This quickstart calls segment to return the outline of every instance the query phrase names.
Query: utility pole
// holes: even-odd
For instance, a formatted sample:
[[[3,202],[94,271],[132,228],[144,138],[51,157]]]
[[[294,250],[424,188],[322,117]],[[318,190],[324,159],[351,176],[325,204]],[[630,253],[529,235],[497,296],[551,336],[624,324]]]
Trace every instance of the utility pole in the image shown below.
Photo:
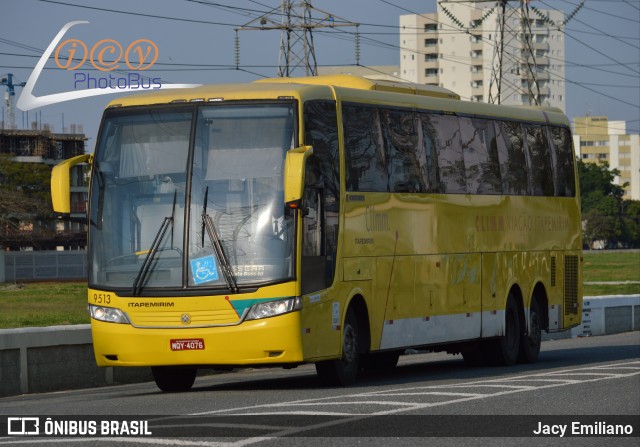
[[[356,27],[356,64],[359,64],[359,36],[357,31],[359,24],[341,18],[312,6],[310,1],[304,0],[297,2],[290,0],[283,0],[280,6],[236,29],[236,67],[240,66],[239,59],[240,53],[239,46],[238,31],[257,30],[281,30],[278,64],[278,77],[292,77],[296,72],[303,71],[305,76],[314,76],[318,75],[316,57],[313,39],[313,31],[317,29],[345,27]],[[311,13],[315,13],[315,19]]]

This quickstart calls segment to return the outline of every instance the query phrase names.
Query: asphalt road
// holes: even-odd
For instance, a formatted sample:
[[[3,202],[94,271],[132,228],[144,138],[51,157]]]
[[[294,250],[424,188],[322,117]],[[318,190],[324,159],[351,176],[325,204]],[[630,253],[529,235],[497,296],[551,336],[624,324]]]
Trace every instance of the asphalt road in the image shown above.
[[[152,383],[0,398],[0,433],[6,433],[8,418],[31,416],[38,417],[40,437],[20,436],[0,437],[0,445],[82,445],[243,446],[247,445],[274,446],[302,445],[309,446],[346,445],[428,445],[442,446],[466,444],[494,446],[528,443],[532,445],[640,445],[640,331],[599,337],[579,338],[544,342],[538,364],[507,367],[466,367],[460,356],[433,353],[402,356],[397,368],[391,372],[365,374],[353,387],[329,388],[319,385],[312,364],[291,370],[273,369],[249,370],[198,377],[191,393],[163,394]],[[619,430],[633,430],[633,437],[616,435],[604,438],[593,435],[619,425]],[[75,422],[77,430],[96,429],[94,437],[69,437]],[[49,433],[58,431],[57,436],[44,433],[48,416]],[[102,423],[109,425],[104,436],[100,432]],[[585,429],[589,436],[574,436]],[[132,435],[138,427],[144,433]],[[138,426],[130,420],[144,421]]]

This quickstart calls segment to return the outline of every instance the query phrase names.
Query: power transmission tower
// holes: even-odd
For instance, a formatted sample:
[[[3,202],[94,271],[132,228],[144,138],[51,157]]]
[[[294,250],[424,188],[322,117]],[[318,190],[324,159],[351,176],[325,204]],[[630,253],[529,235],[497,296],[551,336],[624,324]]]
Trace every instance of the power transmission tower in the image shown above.
[[[278,77],[290,77],[297,71],[304,71],[305,76],[314,76],[318,75],[316,57],[313,39],[313,30],[325,28],[350,27],[356,27],[356,64],[359,64],[359,36],[357,31],[359,24],[341,18],[312,6],[310,2],[305,0],[294,2],[290,0],[282,0],[281,6],[272,10],[258,18],[236,29],[236,67],[239,67],[239,46],[238,31],[255,30],[280,30],[281,34],[279,52]],[[316,18],[311,14],[315,12]]]
[[[522,45],[520,60],[515,69],[517,75],[521,75],[526,94],[532,104],[540,105],[540,91],[537,79],[537,71],[536,54],[532,45],[532,36],[529,15],[528,0],[518,0],[521,5],[517,8],[506,7],[509,0],[500,0],[498,6],[496,43],[497,47],[493,54],[492,71],[490,79],[489,96],[489,102],[500,104],[502,99],[505,64],[505,48],[511,48],[515,46],[513,41],[519,37]],[[508,23],[518,23],[520,27],[509,33],[506,29]]]
[[[530,104],[541,105],[541,99],[539,83],[539,70],[536,50],[537,42],[533,41],[535,35],[531,28],[532,23],[539,21],[558,30],[562,30],[564,26],[584,5],[585,0],[581,0],[574,11],[566,17],[562,23],[556,23],[534,6],[530,5],[531,0],[443,0],[438,3],[443,11],[457,27],[466,32],[479,26],[495,14],[496,29],[489,87],[489,102],[499,104],[514,91],[520,92],[527,98]],[[445,3],[494,3],[494,7],[486,13],[471,26],[467,27],[450,11],[446,8]],[[537,16],[537,20],[531,19],[531,10]],[[510,5],[517,2],[517,6]]]

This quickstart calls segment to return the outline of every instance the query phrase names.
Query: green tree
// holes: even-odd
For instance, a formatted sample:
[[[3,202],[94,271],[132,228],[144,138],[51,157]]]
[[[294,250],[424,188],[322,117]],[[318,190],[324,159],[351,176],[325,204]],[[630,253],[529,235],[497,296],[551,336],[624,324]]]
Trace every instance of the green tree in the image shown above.
[[[640,201],[626,200],[622,203],[623,213],[622,240],[625,246],[630,247],[640,247]]]
[[[10,238],[19,233],[23,236],[25,232],[20,230],[29,229],[26,233],[31,233],[32,239],[36,239],[46,232],[48,224],[55,219],[51,204],[50,187],[51,167],[40,163],[19,162],[13,161],[10,155],[0,155],[0,223],[2,231],[0,234],[2,239]]]
[[[603,196],[607,196],[612,197],[621,202],[624,193],[624,187],[613,183],[615,177],[621,173],[616,169],[610,170],[607,163],[585,163],[578,159],[578,171],[580,184],[581,202],[581,208],[583,213],[594,207]]]
[[[593,241],[604,240],[607,245],[612,244],[616,245],[624,237],[623,201],[624,187],[612,182],[619,173],[616,169],[610,170],[607,163],[585,163],[578,159],[578,171],[580,183],[581,203],[581,209],[584,223],[584,240],[592,247]]]
[[[618,210],[619,206],[618,202],[615,198],[608,196],[603,196],[589,209],[583,215],[583,220],[585,221],[583,238],[591,247],[595,241],[603,240],[609,242],[614,242],[620,239],[622,235],[622,219],[620,218]]]

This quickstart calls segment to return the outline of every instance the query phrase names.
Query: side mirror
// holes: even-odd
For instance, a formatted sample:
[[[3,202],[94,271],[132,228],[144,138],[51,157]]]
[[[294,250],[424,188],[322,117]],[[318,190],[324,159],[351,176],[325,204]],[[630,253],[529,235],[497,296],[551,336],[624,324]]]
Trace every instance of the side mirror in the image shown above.
[[[51,175],[51,192],[53,208],[54,212],[60,214],[69,215],[71,211],[70,200],[70,171],[72,167],[78,164],[90,161],[93,156],[89,154],[73,157],[58,164],[53,169]]]
[[[286,153],[284,172],[284,200],[286,205],[294,208],[298,207],[303,195],[305,177],[304,179],[306,158],[313,154],[313,148],[310,146],[301,146],[291,150]]]

